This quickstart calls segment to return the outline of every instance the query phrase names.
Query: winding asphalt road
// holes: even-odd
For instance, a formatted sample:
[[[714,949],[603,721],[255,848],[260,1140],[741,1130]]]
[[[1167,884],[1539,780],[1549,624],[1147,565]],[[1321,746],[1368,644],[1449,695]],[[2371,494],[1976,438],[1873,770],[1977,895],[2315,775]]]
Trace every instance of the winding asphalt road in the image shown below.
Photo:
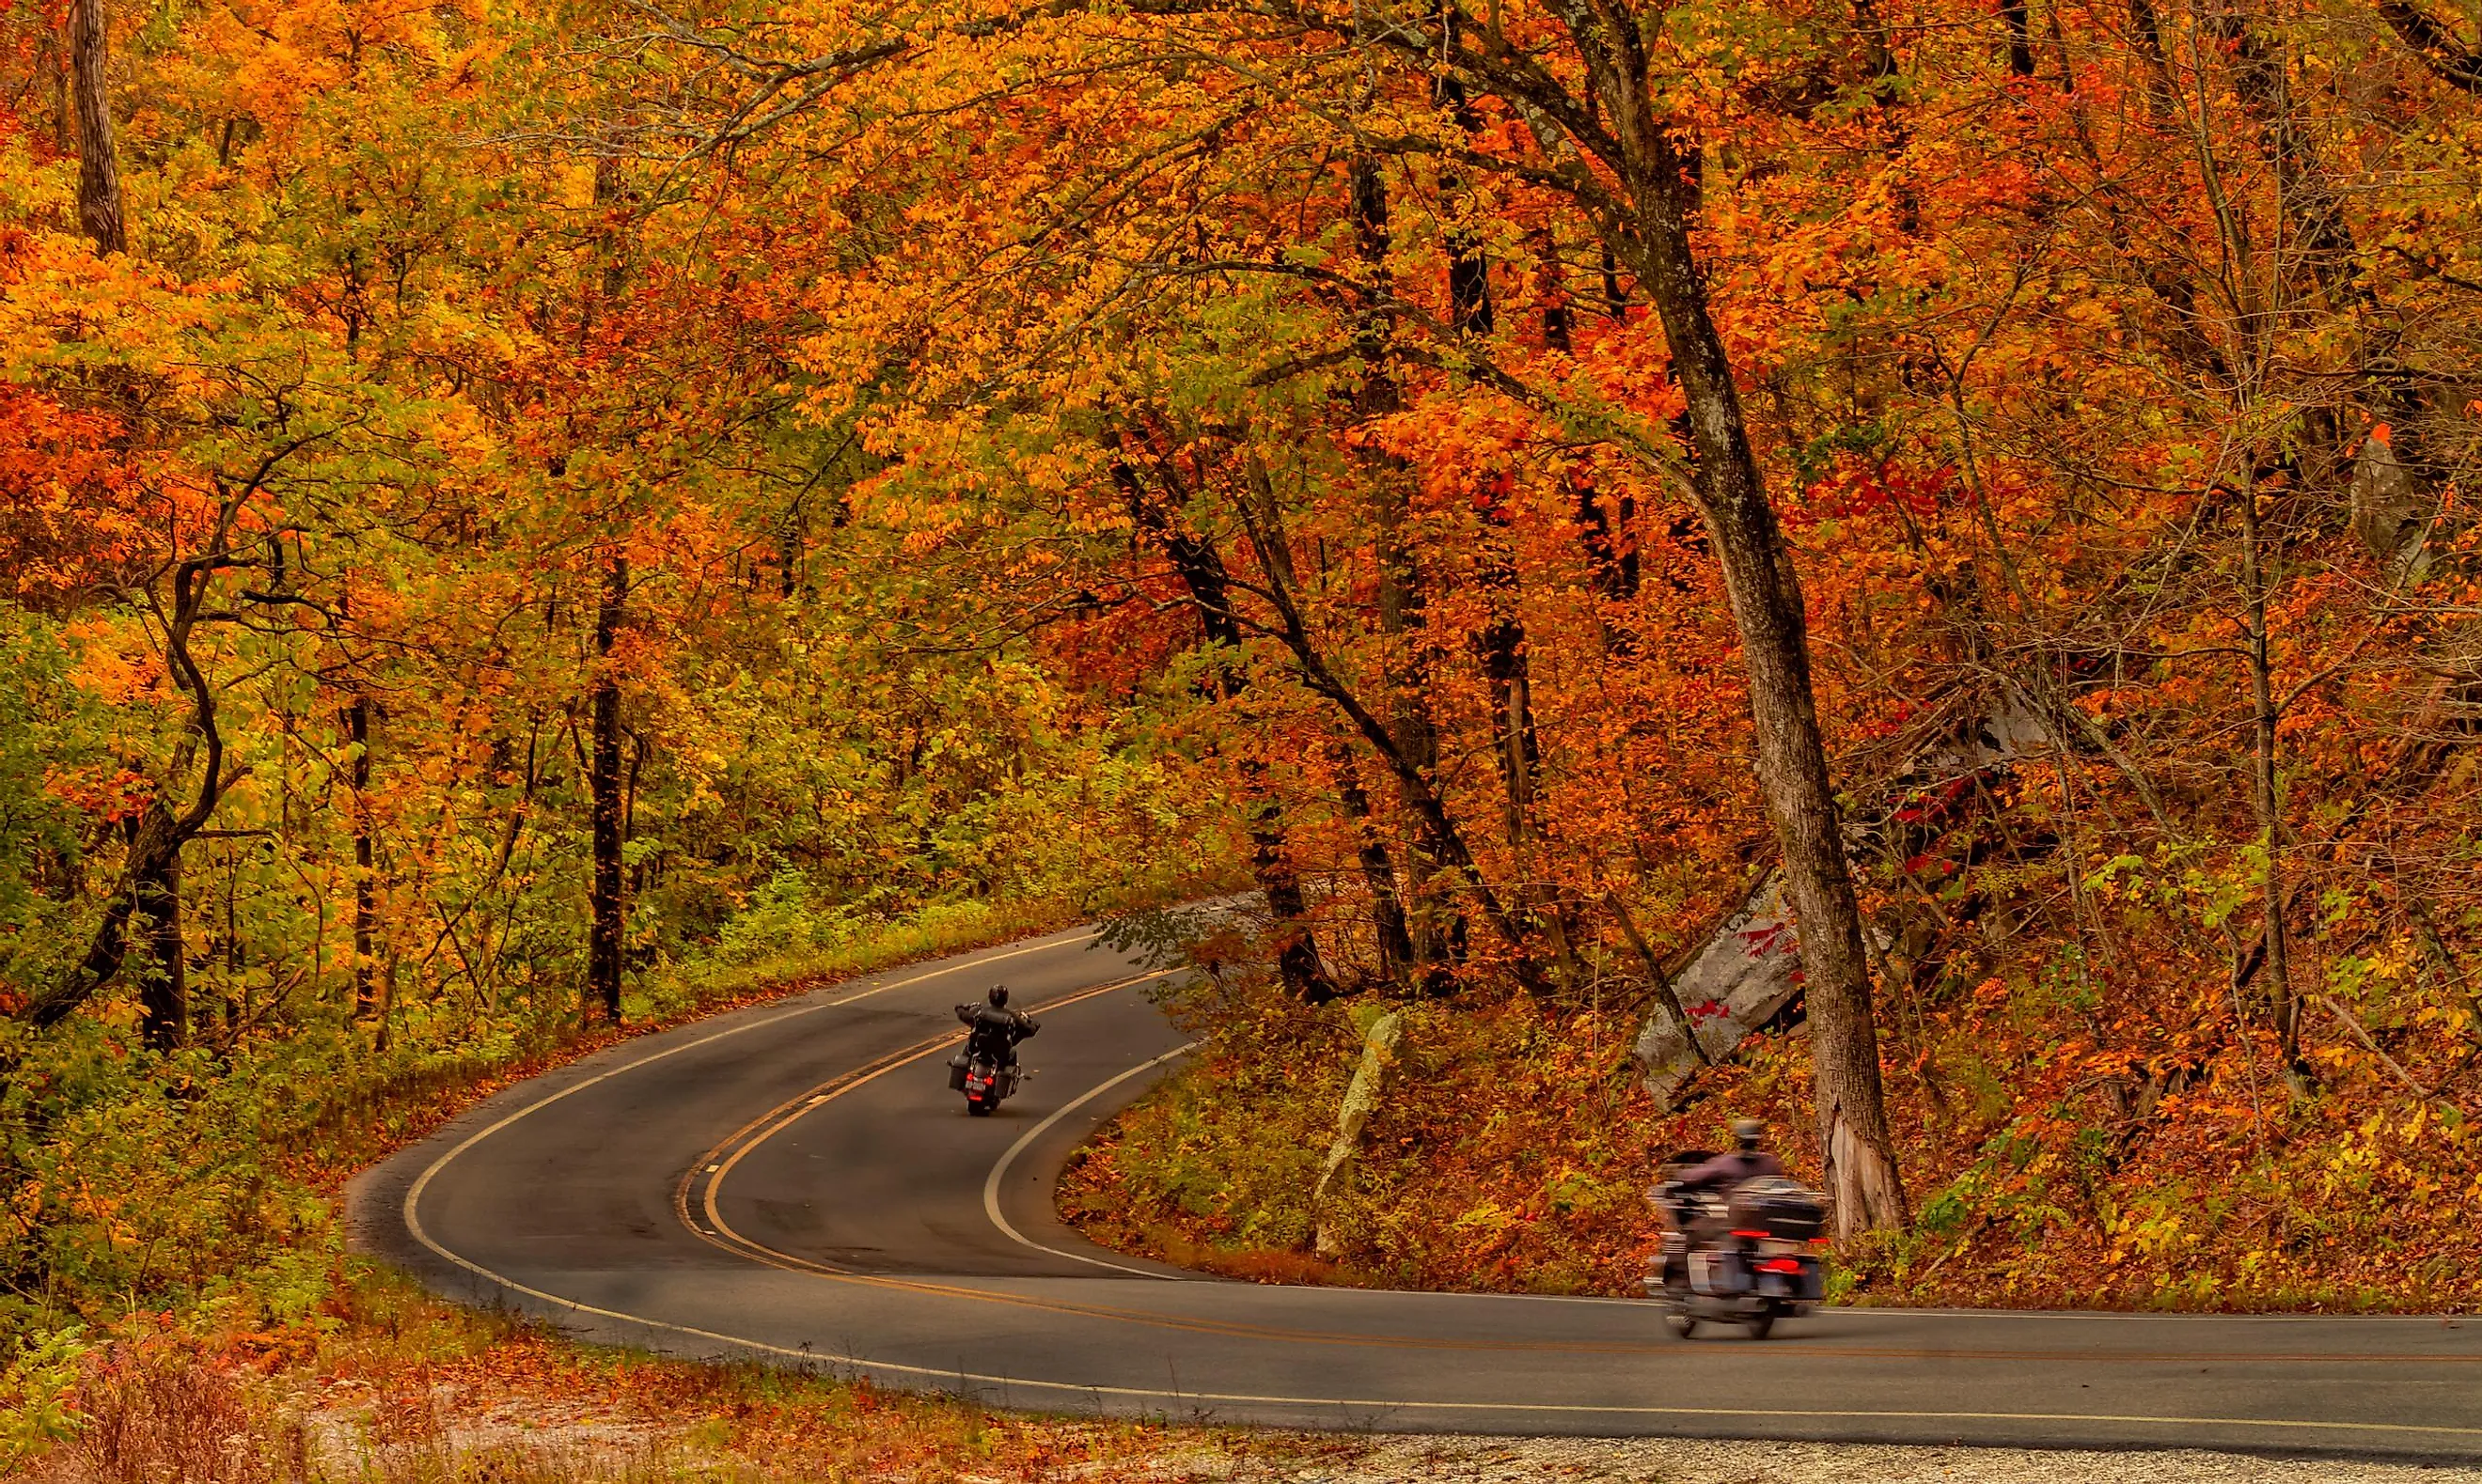
[[[355,1182],[350,1204],[357,1246],[400,1263],[446,1296],[533,1312],[582,1337],[686,1355],[802,1364],[1022,1407],[1342,1428],[2222,1448],[2458,1460],[2482,1459],[2482,1319],[2248,1317],[1835,1310],[1779,1326],[1776,1340],[1672,1339],[1645,1302],[1325,1289],[1217,1282],[1092,1247],[1055,1220],[1048,1192],[1062,1158],[1179,1053],[1180,1040],[1146,995],[1162,977],[1095,946],[1082,929],[866,977],[629,1042],[512,1089]],[[959,1030],[950,1007],[1003,980],[1044,1026],[1023,1054],[1035,1075],[997,1117],[968,1119],[942,1065]]]

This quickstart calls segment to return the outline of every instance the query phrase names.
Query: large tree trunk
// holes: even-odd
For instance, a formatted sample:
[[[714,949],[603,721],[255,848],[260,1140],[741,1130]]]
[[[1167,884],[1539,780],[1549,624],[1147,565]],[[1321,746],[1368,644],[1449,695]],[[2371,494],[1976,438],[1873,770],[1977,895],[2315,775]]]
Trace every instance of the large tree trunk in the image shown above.
[[[103,254],[126,251],[125,221],[108,85],[108,20],[101,0],[70,0],[69,15],[71,91],[76,121],[80,167],[78,202],[81,227]]]
[[[1840,838],[1839,820],[1814,702],[1801,587],[1750,446],[1726,348],[1708,313],[1705,285],[1688,236],[1685,166],[1659,121],[1645,119],[1637,137],[1646,176],[1633,183],[1643,280],[1656,305],[1687,402],[1696,456],[1696,491],[1742,642],[1756,740],[1758,779],[1782,854],[1786,888],[1799,925],[1821,1146],[1839,1233],[1902,1225],[1909,1219],[1885,1109],[1872,998],[1857,899]]]
[[[592,813],[593,868],[589,961],[586,996],[589,1016],[597,1008],[615,1025],[621,1016],[622,953],[626,908],[624,876],[620,693],[609,661],[625,610],[627,580],[626,560],[616,553],[605,565],[595,623],[596,670],[591,693],[591,752],[589,777]]]
[[[1802,936],[1822,1140],[1840,1230],[1900,1225],[1907,1219],[1881,1087],[1872,1000],[1854,889],[1843,851],[1810,681],[1802,593],[1750,447],[1728,353],[1708,311],[1705,284],[1689,235],[1699,197],[1699,155],[1679,148],[1661,103],[1649,39],[1632,25],[1613,26],[1591,7],[1561,10],[1588,96],[1572,93],[1530,40],[1519,48],[1493,26],[1470,33],[1445,22],[1421,35],[1400,28],[1383,41],[1431,75],[1452,111],[1466,81],[1477,81],[1609,169],[1611,177],[1565,164],[1538,178],[1563,181],[1582,218],[1636,274],[1663,326],[1687,404],[1692,492],[1704,519],[1742,640],[1758,747],[1757,768]],[[1305,654],[1305,679],[1340,703],[1368,736],[1376,722],[1333,674]],[[1478,887],[1494,924],[1521,939],[1523,927]],[[1676,473],[1679,460],[1641,443],[1642,456]],[[1432,830],[1444,848],[1457,844],[1443,818]],[[1306,649],[1307,636],[1293,631],[1287,641]]]

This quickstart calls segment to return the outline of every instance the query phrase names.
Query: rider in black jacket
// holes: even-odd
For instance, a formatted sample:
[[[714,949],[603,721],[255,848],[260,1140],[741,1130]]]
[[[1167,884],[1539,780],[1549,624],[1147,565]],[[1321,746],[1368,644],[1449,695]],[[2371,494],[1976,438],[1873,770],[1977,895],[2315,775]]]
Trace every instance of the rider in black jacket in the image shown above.
[[[1677,1178],[1677,1183],[1684,1191],[1709,1187],[1727,1195],[1744,1182],[1763,1176],[1779,1176],[1784,1173],[1781,1160],[1763,1149],[1765,1125],[1756,1119],[1740,1119],[1733,1124],[1735,1150],[1715,1156]]]
[[[1009,991],[1003,986],[994,986],[988,993],[986,1004],[960,1004],[955,1008],[959,1019],[970,1028],[966,1045],[966,1055],[990,1060],[996,1067],[1013,1068],[1016,1064],[1015,1045],[1039,1031],[1039,1026],[1030,1016],[1007,1008]]]
[[[1780,1159],[1763,1149],[1765,1125],[1755,1119],[1741,1119],[1733,1124],[1735,1149],[1713,1157],[1674,1179],[1669,1197],[1688,1219],[1685,1234],[1692,1246],[1713,1245],[1729,1228],[1729,1222],[1719,1214],[1705,1214],[1693,1193],[1707,1188],[1727,1197],[1748,1180],[1785,1173]]]

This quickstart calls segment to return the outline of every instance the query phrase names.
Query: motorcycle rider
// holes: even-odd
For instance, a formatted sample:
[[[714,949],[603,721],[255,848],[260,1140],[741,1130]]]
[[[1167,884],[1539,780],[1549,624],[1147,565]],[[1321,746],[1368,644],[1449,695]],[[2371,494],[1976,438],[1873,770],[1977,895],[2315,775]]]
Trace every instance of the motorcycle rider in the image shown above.
[[[1711,1189],[1728,1198],[1741,1184],[1756,1178],[1783,1175],[1782,1162],[1762,1148],[1766,1128],[1762,1121],[1745,1118],[1733,1122],[1734,1149],[1712,1157],[1675,1179],[1673,1196],[1680,1210],[1695,1211],[1703,1209],[1694,1199],[1699,1192]],[[1706,1245],[1729,1227],[1728,1220],[1703,1215],[1692,1222],[1687,1235],[1693,1246]]]
[[[1023,1013],[1007,1008],[1009,992],[1005,986],[995,985],[988,991],[986,1003],[956,1005],[957,1017],[970,1028],[965,1050],[968,1057],[986,1059],[1003,1070],[1017,1069],[1016,1045],[1039,1031],[1039,1024]]]

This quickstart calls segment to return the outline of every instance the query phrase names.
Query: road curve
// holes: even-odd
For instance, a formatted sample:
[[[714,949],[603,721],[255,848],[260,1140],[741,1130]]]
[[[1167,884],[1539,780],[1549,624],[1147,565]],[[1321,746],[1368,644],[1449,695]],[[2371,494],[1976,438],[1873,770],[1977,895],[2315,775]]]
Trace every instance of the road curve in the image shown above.
[[[1642,1301],[1323,1289],[1217,1282],[1090,1246],[1053,1217],[1048,1193],[1062,1157],[1180,1051],[1180,1040],[1145,995],[1154,976],[1078,930],[877,975],[631,1041],[510,1089],[356,1181],[348,1198],[356,1246],[404,1264],[445,1296],[532,1312],[584,1338],[704,1358],[754,1358],[979,1395],[996,1405],[1333,1428],[2217,1448],[2445,1460],[2482,1459],[2482,1319],[2271,1317],[1840,1310],[1780,1325],[1774,1341],[1672,1339]],[[1004,980],[1044,1025],[1024,1054],[1035,1075],[997,1117],[971,1120],[944,1080],[954,1004]]]

